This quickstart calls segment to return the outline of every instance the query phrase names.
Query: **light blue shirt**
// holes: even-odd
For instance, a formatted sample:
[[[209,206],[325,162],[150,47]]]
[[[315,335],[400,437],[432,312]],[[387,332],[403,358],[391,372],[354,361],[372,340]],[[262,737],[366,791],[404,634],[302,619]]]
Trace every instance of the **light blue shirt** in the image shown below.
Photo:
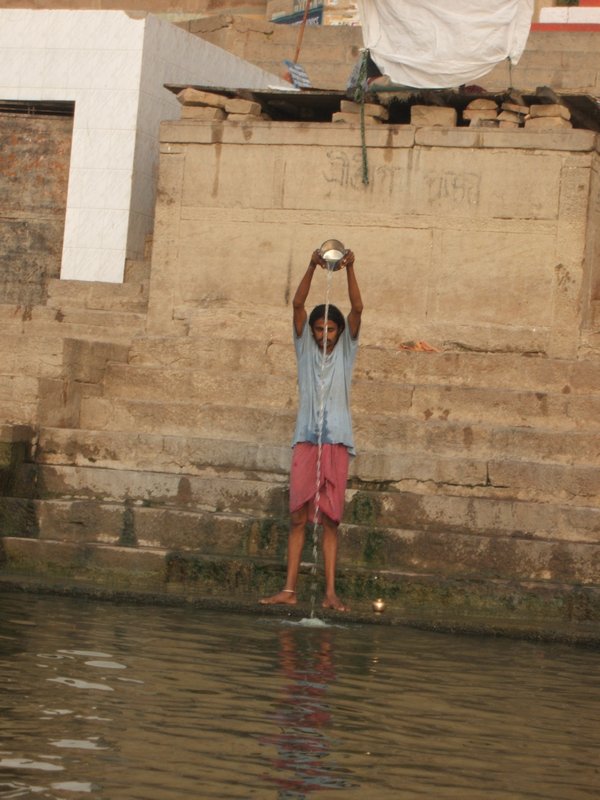
[[[350,407],[351,382],[354,363],[358,347],[358,336],[353,339],[347,323],[332,352],[323,356],[323,351],[316,343],[307,320],[299,337],[294,330],[294,342],[296,351],[299,397],[299,405],[294,436],[292,446],[300,442],[309,442],[318,444],[319,436],[320,382],[323,384],[322,394],[324,401],[322,444],[344,444],[351,455],[355,455]]]

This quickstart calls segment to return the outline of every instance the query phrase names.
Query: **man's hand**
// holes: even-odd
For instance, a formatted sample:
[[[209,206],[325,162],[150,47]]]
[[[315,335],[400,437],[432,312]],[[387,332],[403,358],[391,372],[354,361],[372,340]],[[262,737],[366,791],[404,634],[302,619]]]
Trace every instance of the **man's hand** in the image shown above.
[[[352,250],[346,250],[345,254],[340,261],[337,268],[341,269],[354,266],[355,256]]]
[[[321,256],[320,252],[317,248],[312,254],[309,266],[315,268],[320,265],[323,268],[327,268],[327,263],[325,259]]]

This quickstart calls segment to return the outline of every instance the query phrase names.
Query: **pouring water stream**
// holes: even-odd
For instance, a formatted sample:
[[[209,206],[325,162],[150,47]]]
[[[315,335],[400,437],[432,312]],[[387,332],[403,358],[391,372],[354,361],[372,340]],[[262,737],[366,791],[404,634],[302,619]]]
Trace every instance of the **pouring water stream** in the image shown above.
[[[315,610],[317,585],[316,580],[318,557],[318,522],[320,506],[320,494],[324,420],[325,398],[324,374],[327,352],[327,329],[332,277],[336,262],[327,260],[327,278],[325,300],[324,327],[318,388],[318,400],[319,404],[317,424],[317,443],[318,447],[317,456],[315,506],[312,537],[312,551],[313,559],[311,567],[311,603],[310,620],[315,620]]]

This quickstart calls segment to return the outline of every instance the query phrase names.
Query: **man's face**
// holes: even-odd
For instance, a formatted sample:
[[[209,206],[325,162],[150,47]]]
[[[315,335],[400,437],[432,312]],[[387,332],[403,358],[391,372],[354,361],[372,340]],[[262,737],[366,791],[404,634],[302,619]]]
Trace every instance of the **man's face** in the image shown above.
[[[323,318],[316,320],[312,328],[313,337],[320,349],[323,349],[323,343],[325,335],[327,340],[326,345],[326,351],[328,354],[332,352],[339,338],[339,328],[337,324],[331,320],[327,319],[327,326],[325,326],[325,320]]]

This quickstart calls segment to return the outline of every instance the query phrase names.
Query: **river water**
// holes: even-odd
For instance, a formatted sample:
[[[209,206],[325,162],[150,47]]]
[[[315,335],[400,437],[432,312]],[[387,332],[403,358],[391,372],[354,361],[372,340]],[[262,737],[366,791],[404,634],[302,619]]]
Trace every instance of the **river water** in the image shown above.
[[[441,800],[540,799],[574,800],[600,797],[600,652],[582,648],[490,638],[462,637],[380,625],[305,628],[282,618],[240,615],[187,608],[150,607],[18,594],[0,594],[0,797],[129,800],[171,800],[221,798],[379,800],[385,798]]]

